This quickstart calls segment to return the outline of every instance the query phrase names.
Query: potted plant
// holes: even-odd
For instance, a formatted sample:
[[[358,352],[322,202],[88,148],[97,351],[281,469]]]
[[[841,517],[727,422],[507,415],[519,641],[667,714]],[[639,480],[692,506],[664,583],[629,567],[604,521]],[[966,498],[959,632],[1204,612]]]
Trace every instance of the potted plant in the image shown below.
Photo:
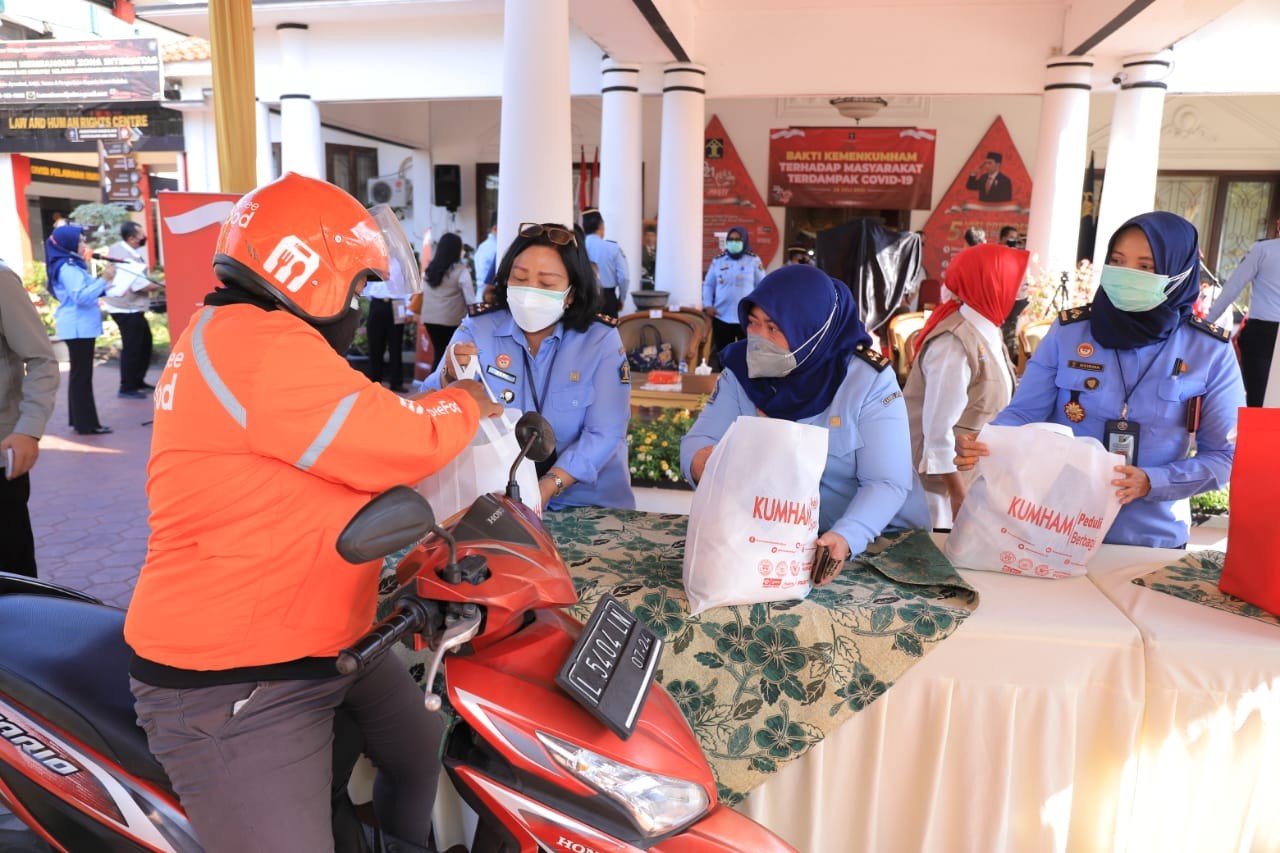
[[[680,470],[680,442],[697,417],[697,412],[688,409],[664,408],[654,417],[632,416],[629,426],[627,440],[630,450],[629,466],[633,485],[665,488],[690,489]]]
[[[1206,524],[1210,519],[1216,516],[1226,516],[1229,510],[1230,490],[1229,484],[1224,488],[1199,494],[1192,496],[1190,500],[1192,524],[1198,526]]]

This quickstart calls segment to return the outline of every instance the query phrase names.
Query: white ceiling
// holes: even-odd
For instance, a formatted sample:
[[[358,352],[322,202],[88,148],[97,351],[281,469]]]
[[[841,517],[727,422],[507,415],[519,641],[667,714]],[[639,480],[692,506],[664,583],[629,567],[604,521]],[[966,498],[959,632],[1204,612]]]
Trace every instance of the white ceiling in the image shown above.
[[[656,64],[687,58],[706,66],[709,97],[779,97],[836,94],[925,95],[968,94],[1034,94],[1043,91],[1045,59],[1085,48],[1097,59],[1095,91],[1106,87],[1124,55],[1161,51],[1236,7],[1242,0],[568,0],[572,22],[606,52],[621,60],[655,64],[647,75],[650,88],[657,83]],[[331,26],[347,21],[405,22],[410,28],[429,26],[433,32],[448,31],[450,16],[501,19],[502,0],[259,0],[253,5],[255,27],[273,29],[278,23],[299,22]],[[207,4],[168,0],[139,0],[138,13],[156,23],[195,35],[208,35]],[[1280,0],[1245,0],[1245,5],[1274,9],[1280,19]],[[659,33],[643,10],[657,10]]]

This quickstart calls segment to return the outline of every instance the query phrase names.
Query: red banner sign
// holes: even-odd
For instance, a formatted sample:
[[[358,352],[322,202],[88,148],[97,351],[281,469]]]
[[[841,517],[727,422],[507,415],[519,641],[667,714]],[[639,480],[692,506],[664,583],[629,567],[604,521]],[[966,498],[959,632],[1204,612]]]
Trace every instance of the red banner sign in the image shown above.
[[[945,280],[945,270],[953,256],[967,247],[963,234],[971,227],[985,232],[986,242],[997,243],[1002,227],[1016,227],[1021,242],[1025,239],[1032,188],[1031,179],[1002,118],[998,116],[969,157],[924,227],[923,263],[927,276]]]
[[[49,40],[0,42],[0,103],[23,105],[38,103],[85,103],[125,101],[142,101],[153,102],[162,100],[161,67],[157,40],[145,39],[69,41]]]
[[[240,196],[226,193],[197,193],[162,191],[158,195],[162,242],[164,252],[167,317],[171,339],[176,341],[192,315],[203,303],[203,297],[219,285],[212,268],[214,252],[222,224]]]
[[[769,171],[769,204],[793,207],[851,207],[877,209],[930,209],[936,131],[916,128],[843,128],[789,128],[772,130],[770,136]]]
[[[723,251],[721,241],[728,230],[734,226],[747,228],[750,248],[767,268],[776,253],[780,240],[772,217],[719,119],[713,115],[705,130],[704,149],[703,271],[707,269],[712,259]]]

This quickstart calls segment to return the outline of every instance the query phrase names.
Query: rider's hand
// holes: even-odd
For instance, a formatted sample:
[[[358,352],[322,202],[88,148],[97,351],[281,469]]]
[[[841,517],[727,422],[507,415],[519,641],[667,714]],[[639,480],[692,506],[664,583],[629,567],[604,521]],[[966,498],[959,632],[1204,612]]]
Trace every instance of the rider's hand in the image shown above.
[[[454,370],[453,363],[455,359],[460,367],[465,367],[478,352],[478,348],[474,342],[459,342],[448,347],[445,352],[442,364],[442,387],[459,379]]]
[[[715,308],[709,306],[704,309],[704,314],[709,317],[715,318],[717,316],[717,312]]]
[[[976,435],[970,434],[965,434],[958,437],[956,442],[957,454],[953,462],[959,471],[968,471],[973,469],[980,457],[989,455],[989,449],[986,445],[977,441]]]
[[[1150,491],[1151,487],[1149,477],[1143,469],[1136,466],[1124,465],[1115,466],[1114,471],[1121,475],[1118,479],[1112,480],[1110,484],[1117,487],[1117,496],[1122,506],[1145,497]]]
[[[458,380],[454,385],[459,389],[466,391],[475,401],[479,408],[481,417],[494,417],[502,414],[505,409],[502,405],[490,399],[488,392],[479,381],[466,379],[468,380]]]
[[[4,450],[13,450],[13,464],[5,469],[5,478],[11,480],[21,476],[31,469],[35,462],[39,453],[38,440],[34,437],[19,433],[12,433],[0,441],[0,465],[6,464]]]

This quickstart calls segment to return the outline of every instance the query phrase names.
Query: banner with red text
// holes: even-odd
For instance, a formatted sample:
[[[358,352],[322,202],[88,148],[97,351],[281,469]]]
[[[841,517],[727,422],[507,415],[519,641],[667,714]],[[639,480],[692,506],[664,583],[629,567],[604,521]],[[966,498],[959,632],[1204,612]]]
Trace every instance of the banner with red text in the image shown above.
[[[931,129],[838,127],[771,129],[769,159],[768,196],[770,204],[791,207],[851,207],[875,209],[930,209],[936,131]]]
[[[1017,229],[1020,246],[1024,244],[1033,183],[1002,118],[998,116],[964,164],[924,227],[923,263],[927,276],[945,281],[945,271],[953,256],[967,247],[964,237],[966,229],[975,228],[985,232],[986,242],[997,243],[1003,227],[1011,226]]]
[[[203,297],[219,285],[211,266],[222,223],[241,196],[230,193],[204,193],[161,191],[158,196],[165,277],[165,293],[167,305],[167,318],[171,340],[176,340],[196,310],[203,305]]]
[[[703,271],[709,266],[711,259],[723,252],[722,241],[725,233],[734,226],[747,228],[750,248],[767,268],[778,248],[780,239],[772,217],[719,119],[713,115],[705,130],[704,149]]]

